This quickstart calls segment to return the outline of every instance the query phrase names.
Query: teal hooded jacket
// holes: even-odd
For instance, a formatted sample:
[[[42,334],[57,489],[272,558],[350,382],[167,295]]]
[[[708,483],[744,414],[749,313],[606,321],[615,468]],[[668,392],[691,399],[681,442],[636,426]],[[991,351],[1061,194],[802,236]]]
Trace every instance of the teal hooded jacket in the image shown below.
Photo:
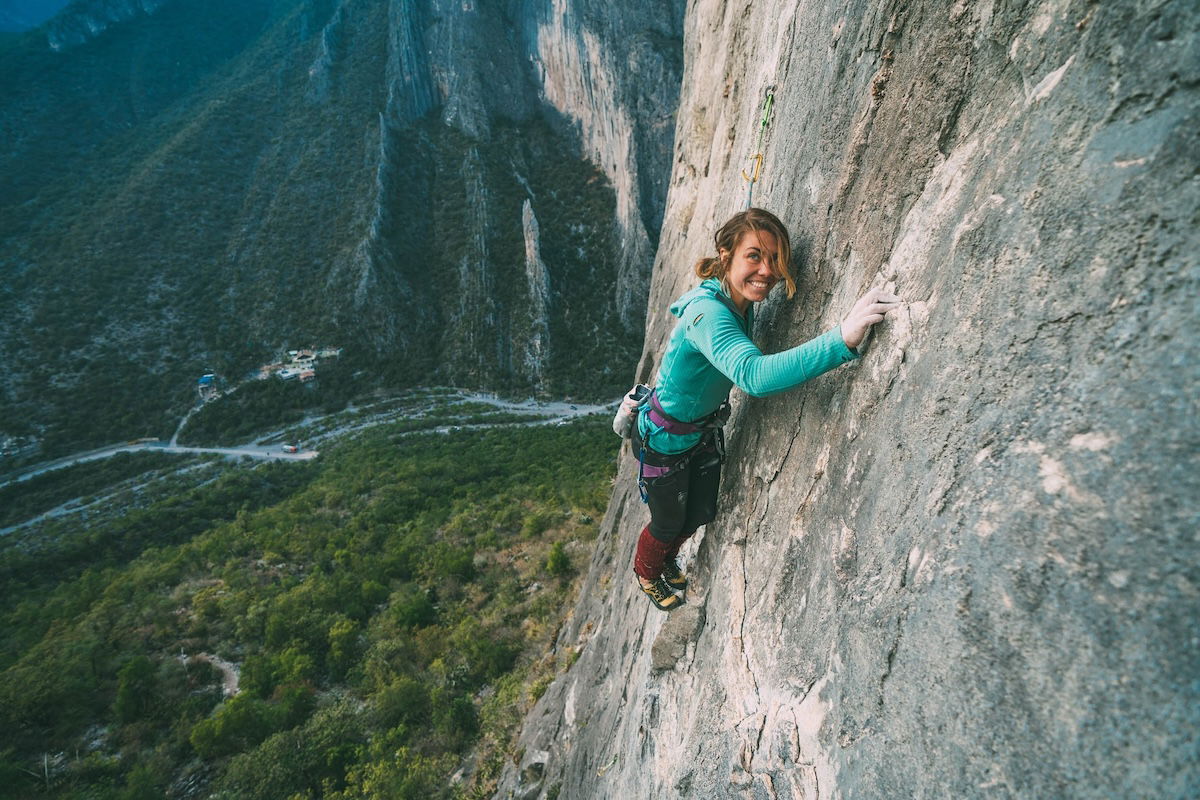
[[[670,417],[685,422],[696,421],[716,411],[734,384],[751,396],[760,397],[788,390],[859,356],[845,344],[838,326],[803,344],[775,354],[765,355],[754,345],[749,335],[753,319],[753,305],[743,316],[716,295],[729,297],[718,280],[709,278],[670,305],[671,313],[680,318],[671,335],[658,374],[655,389],[662,408]],[[638,418],[639,430],[652,449],[665,454],[680,453],[699,443],[702,433],[672,435],[651,422],[647,415],[648,405],[642,408]]]

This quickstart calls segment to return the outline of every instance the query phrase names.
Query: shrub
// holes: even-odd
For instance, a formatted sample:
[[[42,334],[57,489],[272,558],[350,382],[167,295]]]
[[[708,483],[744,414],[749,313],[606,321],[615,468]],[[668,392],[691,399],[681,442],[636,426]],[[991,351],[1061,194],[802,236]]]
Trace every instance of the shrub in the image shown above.
[[[276,730],[284,716],[283,709],[245,693],[241,693],[225,702],[213,716],[198,723],[192,730],[189,739],[197,754],[206,759],[218,758],[243,751],[259,743]]]
[[[398,626],[411,629],[428,626],[434,623],[437,617],[436,611],[427,591],[415,584],[407,584],[405,587],[393,593],[387,614]]]
[[[538,510],[526,516],[522,524],[520,533],[522,537],[529,539],[539,536],[551,527],[561,517],[557,513],[547,510]]]
[[[428,688],[418,680],[406,677],[400,677],[393,683],[379,692],[374,697],[376,718],[380,728],[387,729],[401,724],[412,725],[427,720],[431,710],[431,700]]]
[[[471,741],[478,730],[478,720],[476,710],[470,696],[463,694],[454,694],[447,690],[439,690],[434,696],[434,731],[441,742],[448,750],[458,750],[464,747]]]
[[[138,655],[126,662],[118,673],[118,687],[114,710],[119,721],[126,723],[140,719],[147,715],[155,706],[157,685],[155,664],[144,655]]]
[[[564,577],[572,573],[573,569],[569,558],[566,552],[562,542],[555,542],[549,552],[545,565],[546,571],[551,575],[557,577]]]

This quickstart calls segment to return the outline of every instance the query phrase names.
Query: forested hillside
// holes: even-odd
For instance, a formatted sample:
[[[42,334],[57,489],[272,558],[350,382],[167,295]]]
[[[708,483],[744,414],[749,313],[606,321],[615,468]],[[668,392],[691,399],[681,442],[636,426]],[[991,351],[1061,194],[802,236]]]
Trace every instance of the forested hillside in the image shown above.
[[[408,434],[404,425],[382,426],[326,450],[316,462],[230,468],[219,461],[183,463],[160,455],[84,465],[19,488],[26,508],[0,520],[9,525],[82,492],[94,492],[86,511],[9,531],[0,540],[0,578],[6,586],[0,614],[0,796],[18,798],[283,797],[463,798],[488,796],[502,763],[515,755],[511,738],[519,717],[574,654],[551,646],[609,495],[616,444],[604,421],[593,418],[569,425]]]

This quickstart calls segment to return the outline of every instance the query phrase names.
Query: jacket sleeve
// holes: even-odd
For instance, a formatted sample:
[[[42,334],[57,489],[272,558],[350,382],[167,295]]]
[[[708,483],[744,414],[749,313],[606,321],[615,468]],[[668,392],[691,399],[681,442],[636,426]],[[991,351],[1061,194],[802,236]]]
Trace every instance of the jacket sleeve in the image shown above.
[[[732,312],[717,300],[699,300],[688,310],[687,339],[717,369],[746,393],[759,398],[795,387],[859,356],[846,345],[841,334],[840,325],[805,343],[779,353],[764,355],[744,332]]]

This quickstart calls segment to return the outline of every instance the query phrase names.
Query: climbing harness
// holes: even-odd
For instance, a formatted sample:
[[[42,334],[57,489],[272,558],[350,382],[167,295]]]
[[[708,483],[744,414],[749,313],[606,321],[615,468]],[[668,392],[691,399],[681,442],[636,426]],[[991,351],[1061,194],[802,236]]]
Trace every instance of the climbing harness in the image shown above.
[[[648,443],[635,424],[639,462],[638,483],[639,493],[643,503],[648,503],[647,481],[662,478],[687,467],[694,457],[704,453],[714,453],[720,462],[724,462],[725,452],[723,428],[729,417],[731,409],[728,398],[713,413],[693,422],[684,422],[676,419],[665,412],[657,398],[656,389],[649,393],[647,413],[650,422],[671,435],[684,435],[701,432],[705,434],[699,443],[678,456],[655,453],[659,458],[668,462],[661,465],[646,465],[646,451],[650,449]]]
[[[775,86],[773,84],[766,87],[764,94],[756,152],[751,158],[753,166],[752,171],[749,175],[744,169],[741,173],[742,177],[748,182],[748,190],[746,208],[751,208],[754,186],[758,181],[762,172],[763,156],[762,149],[765,132],[770,122],[773,107]]]

